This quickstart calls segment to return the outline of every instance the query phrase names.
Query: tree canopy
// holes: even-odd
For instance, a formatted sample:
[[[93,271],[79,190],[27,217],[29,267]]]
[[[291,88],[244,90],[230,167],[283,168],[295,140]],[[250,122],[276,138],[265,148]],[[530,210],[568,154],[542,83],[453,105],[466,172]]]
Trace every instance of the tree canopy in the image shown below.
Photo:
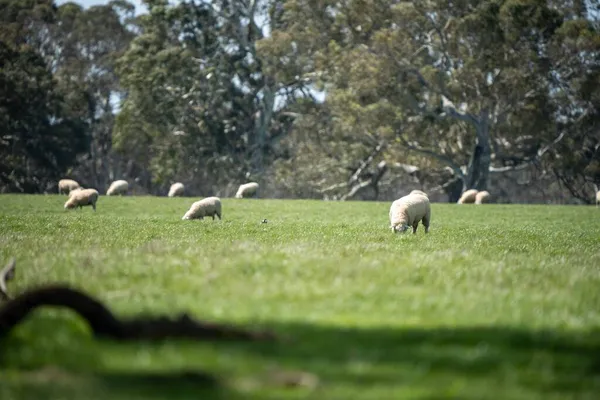
[[[337,199],[393,199],[417,186],[454,202],[466,188],[488,189],[503,201],[591,201],[595,185],[600,185],[600,131],[598,126],[600,82],[600,7],[596,2],[555,0],[415,1],[383,0],[248,0],[186,1],[144,0],[149,13],[135,16],[133,6],[124,0],[85,9],[72,2],[57,7],[51,0],[0,0],[2,11],[0,33],[7,57],[25,61],[45,79],[37,90],[44,91],[46,110],[36,106],[42,97],[15,83],[11,96],[18,96],[53,129],[29,128],[20,138],[44,136],[57,127],[72,146],[38,164],[48,165],[34,174],[51,180],[67,172],[101,189],[118,177],[132,180],[142,192],[161,193],[174,181],[184,181],[197,195],[231,195],[239,183],[251,179],[262,183],[266,196],[311,197]],[[37,170],[37,155],[23,150],[12,164],[3,161],[3,185],[17,191],[12,176],[19,170]],[[19,75],[10,61],[1,73]],[[14,112],[14,127],[26,116]],[[50,146],[40,153],[55,154]]]

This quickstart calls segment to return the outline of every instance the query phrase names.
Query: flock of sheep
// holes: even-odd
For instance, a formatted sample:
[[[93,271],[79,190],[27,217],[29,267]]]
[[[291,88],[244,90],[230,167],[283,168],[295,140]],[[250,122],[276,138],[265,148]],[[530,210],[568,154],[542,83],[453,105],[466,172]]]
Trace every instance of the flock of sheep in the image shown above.
[[[414,190],[408,194],[394,201],[391,206],[389,213],[390,225],[392,232],[406,232],[411,226],[415,234],[420,221],[423,225],[426,233],[428,233],[431,219],[431,211],[430,202],[427,194],[420,190]],[[59,183],[59,194],[68,194],[69,197],[63,208],[70,209],[91,205],[95,211],[99,193],[94,189],[84,189],[76,181],[69,179],[61,179]],[[211,196],[193,203],[184,215],[181,220],[201,219],[205,217],[222,218],[222,209],[220,197]],[[491,196],[488,191],[479,191],[475,189],[469,189],[463,193],[457,203],[462,204],[482,204],[490,202]],[[254,197],[258,193],[259,185],[255,181],[240,185],[235,197],[240,198]],[[112,183],[107,191],[107,196],[126,194],[129,187],[128,182],[124,180],[117,180]],[[174,197],[183,196],[185,189],[184,185],[178,182],[172,185],[168,193],[168,197]],[[600,190],[596,195],[596,207],[600,202]]]
[[[70,179],[61,179],[58,184],[58,190],[59,194],[68,194],[68,199],[64,205],[64,210],[87,206],[92,206],[93,210],[96,211],[96,206],[99,196],[98,190],[89,188],[85,190],[77,181]],[[219,198],[213,196],[194,202],[181,220],[202,219],[211,215],[213,219],[217,216],[221,220],[221,202]],[[244,198],[253,197],[258,193],[259,185],[255,181],[240,185],[235,196],[237,198]],[[106,193],[107,196],[122,195],[126,194],[129,188],[128,182],[124,180],[117,180],[110,185]],[[185,191],[185,187],[181,182],[172,184],[168,193],[168,197],[182,197]]]

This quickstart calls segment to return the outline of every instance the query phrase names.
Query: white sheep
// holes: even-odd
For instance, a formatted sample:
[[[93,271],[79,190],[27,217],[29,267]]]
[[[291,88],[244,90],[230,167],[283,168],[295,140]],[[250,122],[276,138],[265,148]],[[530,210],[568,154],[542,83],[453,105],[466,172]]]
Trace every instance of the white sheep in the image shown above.
[[[392,232],[405,232],[411,225],[413,229],[413,235],[416,231],[420,221],[425,228],[425,233],[428,233],[431,219],[431,208],[428,196],[416,193],[412,193],[394,201],[390,208],[389,215]]]
[[[477,193],[479,192],[475,189],[471,189],[464,192],[458,201],[457,204],[471,204],[475,202]]]
[[[259,186],[259,184],[255,182],[251,182],[244,184],[240,185],[237,192],[235,196],[235,198],[246,198],[255,196],[258,190]]]
[[[58,190],[59,194],[66,194],[68,195],[71,191],[80,187],[79,183],[77,181],[70,179],[60,179],[58,183]]]
[[[107,191],[106,195],[110,196],[117,195],[121,195],[126,193],[129,187],[128,182],[124,180],[118,180],[113,182],[112,182]]]
[[[423,195],[427,197],[429,196],[424,192],[420,190],[414,190],[409,193],[411,194],[418,194]]]
[[[168,197],[178,197],[183,196],[185,188],[183,184],[179,182],[172,184],[168,193]]]
[[[202,219],[205,217],[212,216],[213,221],[215,218],[215,214],[221,221],[221,200],[217,197],[209,197],[193,203],[189,209],[182,218],[182,220]]]
[[[598,192],[597,190],[596,197],[596,207],[598,207],[600,203],[600,189]]]
[[[65,210],[74,208],[79,207],[80,209],[84,206],[92,206],[94,211],[96,211],[96,203],[98,199],[99,195],[98,191],[94,189],[82,189],[73,191],[66,203],[64,205]]]
[[[489,203],[491,199],[491,196],[489,192],[484,190],[485,191],[481,191],[476,194],[475,204],[480,204]]]

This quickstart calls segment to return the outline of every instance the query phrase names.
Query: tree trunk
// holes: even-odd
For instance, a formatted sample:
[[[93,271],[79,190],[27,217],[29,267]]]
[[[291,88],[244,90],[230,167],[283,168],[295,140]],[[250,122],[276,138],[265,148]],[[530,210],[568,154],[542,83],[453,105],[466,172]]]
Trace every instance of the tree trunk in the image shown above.
[[[489,132],[489,118],[488,111],[484,109],[481,112],[478,122],[475,126],[477,138],[473,153],[468,167],[466,179],[463,186],[463,191],[469,189],[486,190],[489,178],[489,170],[491,163],[491,150]]]
[[[254,128],[255,142],[255,146],[256,146],[252,155],[252,165],[253,173],[261,177],[264,169],[264,154],[267,135],[271,122],[275,100],[275,91],[269,86],[265,85],[258,118],[256,119]]]

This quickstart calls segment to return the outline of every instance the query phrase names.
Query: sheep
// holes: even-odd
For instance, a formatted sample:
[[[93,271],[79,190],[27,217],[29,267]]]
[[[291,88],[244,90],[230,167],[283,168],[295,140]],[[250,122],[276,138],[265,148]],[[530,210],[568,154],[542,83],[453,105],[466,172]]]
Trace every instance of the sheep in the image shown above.
[[[481,191],[476,194],[475,204],[480,204],[489,203],[490,201],[491,196],[489,192],[484,190],[485,191]]]
[[[202,219],[205,217],[212,216],[212,219],[215,220],[215,215],[219,217],[219,220],[221,220],[222,213],[221,212],[221,200],[217,197],[209,197],[193,203],[189,209],[182,218],[182,220]]]
[[[89,206],[90,204],[95,212],[96,210],[96,203],[98,199],[99,195],[98,191],[94,189],[82,189],[73,191],[66,203],[64,205],[65,210],[74,208],[79,207],[80,209],[84,206]]]
[[[390,208],[389,215],[392,232],[405,232],[411,225],[413,229],[413,234],[415,234],[420,221],[425,228],[425,233],[428,233],[431,219],[431,208],[428,196],[416,193],[412,193],[394,201]]]
[[[251,197],[255,196],[258,190],[259,186],[259,184],[255,182],[251,182],[244,184],[240,185],[238,190],[235,196],[237,198],[244,198]]]
[[[79,183],[77,181],[70,179],[60,179],[58,183],[58,190],[59,194],[66,194],[68,195],[71,191],[80,187]]]
[[[129,187],[128,182],[124,180],[119,180],[112,182],[106,193],[106,195],[110,196],[117,195],[121,195],[126,193]]]
[[[420,190],[414,190],[409,193],[411,194],[418,194],[423,195],[427,197],[429,196],[424,192]]]
[[[183,196],[185,188],[183,184],[179,182],[172,184],[168,193],[168,197],[178,197]]]
[[[465,204],[474,203],[476,199],[476,196],[478,192],[479,191],[475,189],[471,189],[464,192],[458,201],[457,204]]]
[[[596,197],[596,207],[598,207],[600,203],[600,189],[598,192],[597,190]]]
[[[68,196],[69,198],[74,194],[82,190],[84,190],[84,188],[83,187],[80,187],[73,189],[69,192]]]

